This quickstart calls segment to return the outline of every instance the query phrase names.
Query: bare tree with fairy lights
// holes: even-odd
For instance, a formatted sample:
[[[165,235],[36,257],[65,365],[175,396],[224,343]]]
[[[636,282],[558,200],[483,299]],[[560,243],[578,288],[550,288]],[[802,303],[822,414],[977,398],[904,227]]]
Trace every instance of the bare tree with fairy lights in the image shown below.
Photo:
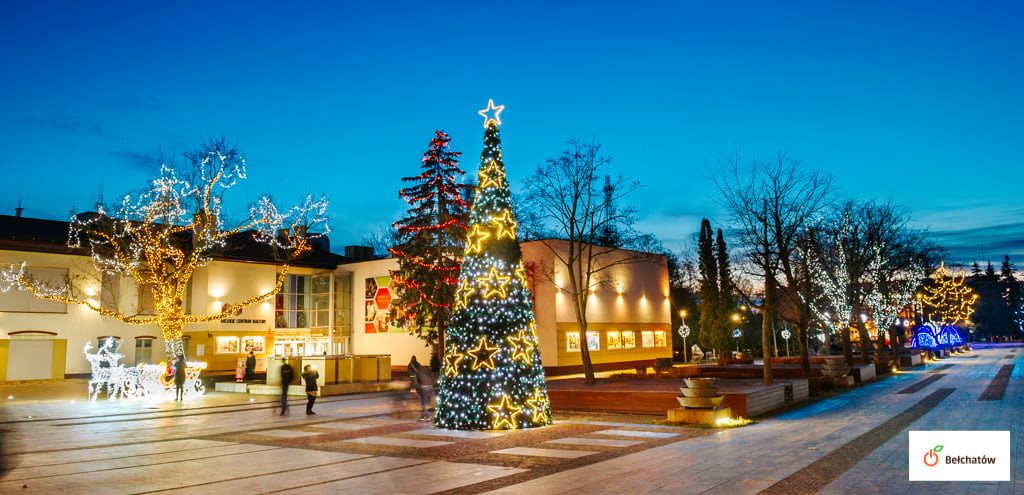
[[[70,222],[67,246],[90,253],[96,272],[133,279],[137,287],[152,290],[153,314],[144,314],[140,307],[132,310],[91,300],[84,282],[71,276],[62,283],[48,283],[33,277],[27,263],[9,266],[0,271],[0,289],[17,288],[31,292],[35,297],[80,306],[128,324],[160,326],[168,359],[183,354],[182,332],[186,325],[220,320],[240,313],[244,308],[269,299],[280,291],[287,277],[291,261],[312,249],[311,240],[326,233],[326,199],[307,196],[302,204],[285,210],[277,207],[268,195],[249,206],[247,217],[230,225],[222,209],[224,192],[246,177],[245,160],[238,149],[220,139],[206,142],[193,152],[185,153],[184,165],[162,165],[155,179],[139,192],[125,195],[113,209],[97,204],[97,211],[74,215]],[[214,256],[230,244],[253,241],[269,246],[280,262],[276,283],[269,291],[223,305],[218,312],[210,314],[188,314],[185,308],[187,287],[198,269],[210,263]]]

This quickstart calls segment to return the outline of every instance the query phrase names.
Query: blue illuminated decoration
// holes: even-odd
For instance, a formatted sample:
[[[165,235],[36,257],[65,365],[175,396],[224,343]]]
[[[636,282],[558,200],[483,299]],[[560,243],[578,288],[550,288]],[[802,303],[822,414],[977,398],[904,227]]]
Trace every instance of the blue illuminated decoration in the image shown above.
[[[951,345],[949,346],[955,347],[962,346],[964,343],[962,336],[956,327],[949,325],[942,328],[939,334],[939,340],[940,344]]]
[[[913,347],[918,348],[933,349],[939,346],[939,340],[937,336],[933,325],[929,323],[924,325],[919,326],[915,333],[914,343]]]

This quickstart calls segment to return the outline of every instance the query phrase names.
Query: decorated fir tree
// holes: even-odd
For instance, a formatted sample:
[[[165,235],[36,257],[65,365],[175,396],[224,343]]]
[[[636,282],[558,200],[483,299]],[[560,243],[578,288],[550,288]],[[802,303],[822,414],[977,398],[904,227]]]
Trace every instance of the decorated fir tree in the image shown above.
[[[551,424],[550,410],[536,331],[536,325],[517,236],[517,222],[513,213],[510,193],[503,165],[499,132],[501,106],[495,107],[490,100],[487,109],[480,112],[485,118],[485,134],[478,185],[469,219],[469,232],[448,332],[435,420],[436,426],[455,429],[511,429],[535,427]]]
[[[450,137],[438,129],[422,159],[422,171],[418,176],[402,178],[412,186],[401,189],[399,194],[410,206],[406,216],[394,224],[397,244],[389,250],[398,259],[399,269],[393,274],[399,296],[395,303],[398,310],[397,321],[408,326],[430,345],[441,344],[451,311],[461,259],[465,244],[469,206],[461,195],[461,177],[466,173],[459,168],[458,157],[462,154],[449,148]],[[438,345],[435,352],[440,352],[442,346]]]

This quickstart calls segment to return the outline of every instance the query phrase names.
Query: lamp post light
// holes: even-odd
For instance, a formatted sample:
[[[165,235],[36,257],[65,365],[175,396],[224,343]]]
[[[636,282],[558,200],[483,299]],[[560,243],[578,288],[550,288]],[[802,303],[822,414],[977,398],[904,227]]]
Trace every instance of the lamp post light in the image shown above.
[[[781,333],[782,337],[785,339],[786,343],[786,356],[789,357],[790,353],[789,349],[789,345],[788,343],[791,336],[791,332],[787,329],[789,328],[784,328]]]

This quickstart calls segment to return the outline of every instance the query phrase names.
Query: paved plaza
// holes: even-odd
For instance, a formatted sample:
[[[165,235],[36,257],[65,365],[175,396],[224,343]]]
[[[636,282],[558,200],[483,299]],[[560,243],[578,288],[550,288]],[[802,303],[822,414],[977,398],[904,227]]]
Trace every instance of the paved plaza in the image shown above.
[[[6,388],[2,407],[5,450],[11,469],[0,482],[0,493],[381,493],[723,493],[1024,493],[1024,483],[1015,478],[1024,466],[1021,455],[1023,351],[1015,347],[984,348],[875,382],[737,429],[713,430],[651,424],[653,418],[556,413],[554,427],[508,432],[446,431],[416,420],[415,402],[405,394],[383,393],[323,398],[317,404],[317,416],[305,416],[300,401],[295,401],[290,415],[280,416],[271,398],[215,393],[188,405],[83,400],[78,381]],[[907,431],[914,429],[1012,430],[1014,481],[997,483],[910,483],[907,479]]]

